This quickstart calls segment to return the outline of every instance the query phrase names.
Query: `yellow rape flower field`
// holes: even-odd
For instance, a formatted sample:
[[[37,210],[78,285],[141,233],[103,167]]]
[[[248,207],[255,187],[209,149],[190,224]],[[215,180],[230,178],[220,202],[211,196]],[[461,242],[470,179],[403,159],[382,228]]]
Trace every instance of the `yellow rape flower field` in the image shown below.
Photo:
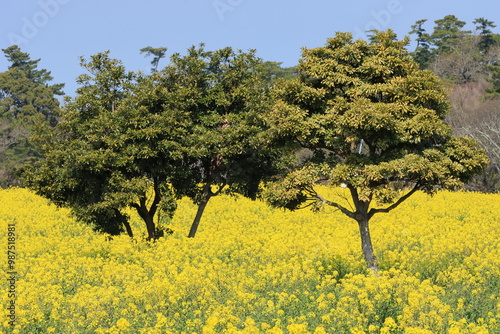
[[[270,208],[263,202],[224,196],[214,198],[208,206],[195,239],[186,238],[196,207],[187,200],[181,200],[175,216],[168,226],[174,233],[153,243],[121,236],[112,240],[73,220],[66,209],[59,209],[25,189],[0,190],[1,240],[5,258],[2,268],[2,333],[301,333],[429,333],[500,333],[500,195],[441,192],[432,197],[418,193],[389,214],[380,214],[371,221],[372,237],[381,267],[378,277],[365,270],[356,223],[333,210],[317,213],[307,211],[287,212]],[[9,271],[7,255],[9,225],[15,227],[15,327],[9,324]],[[331,189],[329,197],[343,196],[342,189]],[[138,219],[134,218],[136,235],[143,228]]]

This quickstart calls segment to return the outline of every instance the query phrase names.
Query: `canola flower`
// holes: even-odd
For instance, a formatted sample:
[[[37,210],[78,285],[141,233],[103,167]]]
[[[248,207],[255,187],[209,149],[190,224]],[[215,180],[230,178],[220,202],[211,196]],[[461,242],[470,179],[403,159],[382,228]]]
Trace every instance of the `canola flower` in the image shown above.
[[[195,239],[185,237],[196,208],[187,200],[180,201],[178,211],[169,226],[175,233],[154,243],[122,236],[111,239],[92,231],[91,227],[73,221],[66,209],[59,209],[25,189],[8,189],[0,191],[1,246],[6,248],[8,223],[16,226],[17,273],[16,326],[10,326],[7,319],[7,279],[2,280],[0,333],[13,333],[301,333],[382,333],[453,333],[500,333],[500,195],[441,192],[432,197],[418,193],[391,213],[377,216],[371,222],[373,242],[382,267],[378,278],[366,270],[362,257],[357,227],[341,214],[332,210],[318,213],[307,211],[289,212],[273,209],[258,201],[224,196],[213,198]],[[330,197],[343,196],[342,189],[331,189]],[[8,267],[3,265],[2,276],[7,277]]]

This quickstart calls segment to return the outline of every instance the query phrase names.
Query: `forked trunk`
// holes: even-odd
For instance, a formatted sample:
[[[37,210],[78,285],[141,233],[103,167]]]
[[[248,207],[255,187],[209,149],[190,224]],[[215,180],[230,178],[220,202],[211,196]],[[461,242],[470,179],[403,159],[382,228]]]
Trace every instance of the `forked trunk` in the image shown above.
[[[359,226],[362,246],[362,249],[366,263],[368,268],[376,273],[378,272],[378,262],[373,250],[369,228],[369,221],[367,217],[363,217],[357,221]]]
[[[153,184],[154,192],[154,197],[149,209],[148,210],[147,203],[147,198],[145,193],[140,199],[139,203],[135,203],[132,205],[137,211],[139,215],[144,221],[146,225],[148,234],[148,240],[153,240],[157,239],[156,228],[154,221],[154,217],[156,213],[158,208],[158,204],[160,203],[162,196],[160,189],[160,180],[156,177]]]
[[[134,205],[140,217],[142,218],[146,225],[148,236],[148,240],[155,240],[156,238],[156,227],[153,219],[154,215],[150,213],[147,209],[145,205]],[[128,228],[126,226],[127,230],[128,232]]]

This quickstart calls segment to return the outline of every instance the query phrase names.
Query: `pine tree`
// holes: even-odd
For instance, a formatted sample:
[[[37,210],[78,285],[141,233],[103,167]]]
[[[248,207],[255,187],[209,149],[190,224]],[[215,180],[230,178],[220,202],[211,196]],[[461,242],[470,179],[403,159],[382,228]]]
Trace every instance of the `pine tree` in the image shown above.
[[[491,47],[497,44],[492,31],[491,32],[490,28],[495,28],[496,26],[493,21],[490,21],[482,17],[474,20],[473,23],[476,24],[476,29],[479,33],[480,38],[479,47],[482,53],[485,54],[489,51]]]
[[[29,54],[22,52],[18,46],[12,46],[3,50],[7,59],[11,64],[7,71],[0,73],[0,186],[21,185],[17,174],[25,164],[33,163],[39,158],[40,152],[34,148],[29,139],[36,127],[47,125],[54,126],[57,122],[57,118],[59,110],[59,102],[55,95],[62,95],[63,84],[50,85],[49,82],[53,79],[46,69],[38,70],[38,60],[31,60]]]
[[[428,20],[423,19],[418,21],[413,25],[411,26],[412,30],[411,29],[410,34],[414,34],[417,36],[416,40],[417,44],[415,50],[412,54],[414,60],[419,63],[421,68],[423,69],[427,68],[429,64],[432,60],[432,56],[430,40],[430,36],[423,27],[423,24]]]
[[[436,25],[434,28],[433,32],[430,36],[430,40],[435,47],[436,47],[435,52],[440,55],[452,52],[452,46],[456,44],[471,34],[471,31],[466,31],[461,29],[465,26],[466,22],[458,20],[458,18],[453,15],[448,15],[443,18],[435,21]]]

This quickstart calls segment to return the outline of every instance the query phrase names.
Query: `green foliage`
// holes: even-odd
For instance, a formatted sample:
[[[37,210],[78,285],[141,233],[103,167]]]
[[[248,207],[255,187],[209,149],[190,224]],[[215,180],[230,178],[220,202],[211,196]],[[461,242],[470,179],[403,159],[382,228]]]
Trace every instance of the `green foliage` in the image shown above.
[[[151,70],[154,74],[158,69],[159,62],[163,57],[164,59],[167,49],[168,48],[162,47],[158,48],[154,48],[150,46],[146,47],[145,47],[140,50],[141,53],[145,53],[145,56],[153,56],[153,60],[151,61],[151,65],[153,66]]]
[[[383,194],[392,191],[389,185],[395,182],[411,183],[430,192],[437,186],[450,189],[459,186],[481,167],[485,161],[484,152],[476,149],[474,143],[465,139],[457,139],[451,136],[451,129],[443,121],[448,109],[447,97],[439,79],[430,72],[420,70],[405,50],[406,41],[397,41],[391,31],[376,34],[375,42],[369,44],[362,40],[352,41],[350,34],[340,34],[329,40],[325,47],[305,50],[300,65],[300,77],[276,88],[277,101],[268,119],[272,131],[277,138],[287,138],[290,144],[313,150],[312,158],[296,171],[288,174],[286,180],[298,178],[291,183],[301,188],[312,187],[316,181],[323,179],[335,185],[343,183],[356,187],[370,199],[376,192],[384,204]],[[359,151],[361,140],[364,147]],[[278,191],[273,196],[280,196]]]
[[[489,81],[492,85],[486,89],[486,93],[491,97],[495,97],[500,95],[500,65],[490,65],[488,68],[490,74]]]
[[[81,86],[77,91],[78,97],[68,100],[62,114],[63,120],[51,131],[39,134],[38,143],[47,157],[26,174],[26,183],[40,194],[50,199],[59,205],[72,207],[78,218],[91,223],[99,230],[114,234],[126,229],[129,233],[128,218],[122,211],[128,207],[134,208],[145,221],[149,239],[155,239],[156,227],[153,219],[159,207],[172,211],[176,208],[171,205],[160,205],[173,194],[167,184],[172,171],[170,167],[178,152],[171,146],[172,138],[180,133],[177,129],[176,114],[163,110],[157,102],[165,92],[161,89],[152,89],[156,76],[142,78],[126,70],[119,60],[109,58],[109,52],[95,54],[88,62],[82,58],[81,65],[89,72],[77,78]]]
[[[261,179],[274,171],[273,162],[277,157],[265,149],[264,125],[261,115],[269,102],[266,85],[258,68],[260,61],[253,52],[245,53],[227,48],[211,52],[192,46],[185,57],[175,53],[166,69],[144,76],[127,72],[121,62],[109,58],[108,52],[96,54],[88,62],[82,58],[82,66],[89,72],[78,78],[79,88],[77,97],[68,101],[62,115],[63,120],[54,130],[39,134],[38,141],[47,158],[26,174],[26,182],[39,193],[60,205],[72,207],[80,219],[92,223],[97,229],[114,234],[129,228],[127,215],[122,214],[127,207],[134,208],[145,222],[149,239],[155,239],[158,228],[153,220],[160,209],[165,217],[171,217],[176,207],[174,198],[189,196],[197,203],[206,203],[210,197],[220,193],[237,193],[252,198],[256,197]]]
[[[481,17],[474,20],[473,22],[476,26],[476,34],[463,29],[466,23],[453,15],[447,15],[442,19],[436,20],[434,29],[429,35],[423,27],[427,19],[418,20],[411,28],[410,34],[415,34],[417,46],[412,54],[413,59],[424,69],[432,67],[435,72],[442,77],[441,72],[467,72],[472,70],[480,72],[484,72],[485,67],[491,62],[491,58],[495,54],[491,52],[493,47],[498,45],[498,35],[493,33],[490,28],[496,27],[493,22]]]
[[[490,21],[482,17],[474,20],[473,23],[476,24],[476,31],[478,31],[481,39],[479,45],[481,52],[485,53],[489,51],[491,47],[497,44],[494,35],[490,29],[491,28],[495,28],[496,26],[493,21]]]
[[[424,69],[430,69],[445,82],[451,92],[450,96],[451,112],[446,121],[453,126],[454,133],[465,134],[478,140],[481,147],[487,150],[490,160],[490,166],[483,170],[480,178],[476,178],[467,185],[468,189],[487,191],[495,191],[498,178],[498,174],[495,161],[497,156],[496,151],[497,146],[495,138],[496,131],[495,126],[497,122],[493,119],[497,113],[493,99],[500,93],[500,84],[498,66],[499,34],[495,34],[491,29],[496,27],[494,23],[482,17],[474,20],[475,29],[474,33],[464,30],[465,21],[460,21],[455,16],[449,15],[437,21],[432,33],[428,34],[423,27],[427,20],[419,20],[413,25],[410,34],[415,34],[417,46],[411,54],[413,59]],[[487,99],[483,99],[485,92]],[[486,81],[490,83],[487,87]]]
[[[414,52],[412,54],[414,60],[419,64],[422,69],[427,68],[429,64],[432,59],[431,44],[431,40],[430,36],[423,27],[423,25],[428,19],[421,19],[423,20],[418,20],[415,24],[411,26],[412,29],[409,34],[416,34],[416,39],[417,45]]]
[[[36,161],[41,153],[30,143],[29,138],[33,133],[34,128],[46,125],[56,125],[59,108],[59,101],[53,96],[56,94],[61,95],[62,84],[54,85],[47,84],[52,78],[49,71],[37,69],[38,60],[30,60],[29,54],[22,52],[17,45],[2,50],[11,65],[7,71],[0,73],[0,186],[5,187],[13,185],[19,185],[18,173],[24,165]]]
[[[274,206],[295,209],[309,204],[316,208],[329,204],[360,223],[367,222],[375,213],[391,211],[416,190],[423,190],[431,194],[436,188],[456,189],[478,172],[487,162],[486,154],[470,139],[453,137],[449,126],[443,122],[449,108],[445,91],[437,77],[430,72],[421,70],[406,51],[407,40],[397,41],[391,30],[384,32],[376,32],[370,44],[362,40],[353,41],[349,33],[340,33],[328,40],[325,47],[304,50],[299,67],[300,76],[294,80],[281,83],[275,90],[276,102],[268,117],[271,132],[277,140],[287,143],[297,149],[305,148],[311,151],[310,158],[292,168],[279,180],[269,185],[266,192],[267,200]],[[314,187],[318,182],[327,183],[333,186],[345,185],[351,191],[352,209],[327,200],[317,193]],[[406,193],[400,192],[401,187],[411,189]]]
[[[281,67],[282,62],[265,61],[258,65],[260,71],[262,72],[267,83],[271,86],[276,83],[277,79],[289,80],[297,76],[298,72],[297,66],[291,67]]]
[[[456,44],[462,39],[469,35],[470,35],[471,31],[466,31],[462,30],[466,23],[466,22],[458,20],[458,18],[453,15],[447,15],[443,18],[435,21],[436,25],[433,32],[430,36],[433,42],[437,49],[436,52],[439,54],[448,53],[452,51],[452,45]]]
[[[200,204],[199,213],[195,219],[190,236],[194,236],[205,205],[211,197],[221,193],[240,194],[254,199],[259,191],[259,184],[264,177],[274,171],[273,162],[277,158],[266,146],[266,139],[263,135],[264,123],[261,116],[268,106],[267,86],[263,76],[261,60],[256,57],[254,50],[247,53],[226,48],[214,51],[205,51],[202,46],[189,48],[187,55],[174,54],[169,65],[160,73],[162,82],[171,97],[166,103],[169,108],[178,109],[189,123],[185,124],[187,133],[178,143],[186,153],[190,167],[187,176],[172,180],[174,189],[179,196],[189,196],[195,203]]]
[[[54,95],[63,95],[62,89],[64,86],[64,84],[57,84],[49,85],[48,83],[53,80],[53,78],[50,71],[43,69],[39,70],[37,67],[40,59],[36,60],[31,60],[29,54],[22,52],[17,45],[14,45],[5,49],[2,49],[7,59],[11,64],[9,69],[18,69],[24,72],[29,80],[39,85],[43,85],[48,87],[52,90]]]

